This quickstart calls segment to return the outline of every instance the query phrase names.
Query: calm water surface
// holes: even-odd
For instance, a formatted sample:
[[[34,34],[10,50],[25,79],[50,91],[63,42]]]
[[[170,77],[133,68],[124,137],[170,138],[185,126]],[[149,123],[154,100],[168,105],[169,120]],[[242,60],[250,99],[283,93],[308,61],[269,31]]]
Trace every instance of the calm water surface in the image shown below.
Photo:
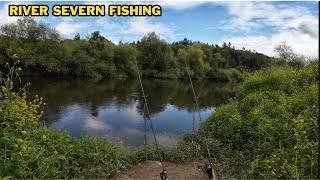
[[[103,137],[106,137],[115,142],[122,141],[125,146],[130,147],[135,147],[143,145],[144,141],[144,137],[145,125],[143,117],[143,104],[140,97],[141,93],[140,86],[137,79],[123,80],[106,80],[96,81],[80,79],[34,78],[25,79],[33,84],[30,90],[31,95],[37,94],[43,97],[47,105],[44,110],[44,114],[43,118],[51,129],[63,129],[69,132],[72,136],[81,138],[81,134]],[[192,114],[193,107],[192,96],[192,90],[188,81],[178,80],[150,80],[144,79],[143,83],[145,91],[148,96],[148,102],[153,124],[159,143],[165,146],[174,146],[181,135],[193,129]],[[195,81],[194,86],[199,97],[199,104],[202,118],[205,119],[213,112],[215,107],[223,103],[229,98],[233,96],[232,89],[233,83],[221,83],[206,81]],[[148,120],[146,125],[147,139],[152,144],[153,139],[149,121]],[[195,124],[195,128],[197,128],[199,118],[196,118]]]

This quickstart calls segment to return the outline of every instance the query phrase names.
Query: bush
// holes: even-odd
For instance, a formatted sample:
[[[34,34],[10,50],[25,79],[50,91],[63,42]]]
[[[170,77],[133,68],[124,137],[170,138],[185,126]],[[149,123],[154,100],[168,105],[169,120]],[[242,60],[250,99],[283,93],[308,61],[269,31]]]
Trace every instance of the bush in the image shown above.
[[[201,128],[206,129],[210,132],[210,138],[216,139],[222,142],[224,146],[229,147],[233,150],[240,152],[244,150],[249,150],[251,154],[245,158],[252,162],[244,168],[245,172],[241,174],[247,178],[279,178],[284,179],[299,178],[308,179],[316,177],[317,157],[317,143],[318,134],[317,130],[318,126],[317,121],[318,113],[318,83],[317,79],[318,75],[318,63],[312,63],[305,67],[300,69],[293,69],[289,67],[275,68],[266,69],[251,75],[248,79],[243,82],[240,99],[237,102],[232,100],[228,103],[216,109],[212,116],[211,115]]]
[[[244,73],[243,73],[238,70],[234,68],[225,69],[219,68],[215,69],[211,69],[207,74],[207,76],[211,79],[215,79],[223,81],[243,81],[244,79]]]

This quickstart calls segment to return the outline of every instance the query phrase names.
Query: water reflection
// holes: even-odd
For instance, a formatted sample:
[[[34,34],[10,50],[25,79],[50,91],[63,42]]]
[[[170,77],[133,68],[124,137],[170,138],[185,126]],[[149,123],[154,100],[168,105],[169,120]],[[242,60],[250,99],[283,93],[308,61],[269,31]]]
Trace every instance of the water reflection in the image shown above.
[[[91,80],[75,79],[58,79],[46,78],[41,79],[30,78],[25,79],[33,84],[29,91],[33,95],[37,94],[44,97],[47,105],[44,110],[44,119],[51,129],[66,129],[73,137],[81,137],[81,133],[94,136],[106,137],[114,141],[123,141],[125,146],[132,147],[143,145],[144,138],[143,104],[140,98],[140,87],[136,79],[126,80],[122,81],[118,80],[105,80],[95,82]],[[186,132],[192,130],[192,111],[193,107],[192,100],[192,91],[188,81],[167,80],[144,80],[145,91],[148,95],[148,102],[153,124],[157,134],[157,139],[161,145],[170,146],[174,146],[181,135]],[[229,97],[233,95],[233,83],[215,83],[207,81],[195,81],[194,86],[199,97],[199,103],[201,114],[204,119],[210,115],[216,106],[222,103]],[[153,139],[149,122],[147,122],[147,138],[149,142],[153,142]],[[196,118],[196,128],[198,123],[198,118]]]

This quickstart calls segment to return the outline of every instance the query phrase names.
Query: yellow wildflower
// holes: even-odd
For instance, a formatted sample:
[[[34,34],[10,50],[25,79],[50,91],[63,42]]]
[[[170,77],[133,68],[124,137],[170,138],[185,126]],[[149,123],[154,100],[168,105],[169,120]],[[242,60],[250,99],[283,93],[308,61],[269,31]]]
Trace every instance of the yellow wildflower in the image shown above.
[[[20,122],[23,126],[25,123],[25,117],[22,117],[20,121]]]
[[[45,141],[47,137],[48,136],[44,135],[42,137]]]
[[[27,131],[23,130],[21,133],[24,135],[28,134],[27,133]]]
[[[21,105],[23,109],[27,109],[27,105],[25,101],[21,103]]]
[[[0,108],[0,112],[2,112],[2,108]]]
[[[22,143],[23,141],[23,139],[19,138],[18,141],[18,143]]]

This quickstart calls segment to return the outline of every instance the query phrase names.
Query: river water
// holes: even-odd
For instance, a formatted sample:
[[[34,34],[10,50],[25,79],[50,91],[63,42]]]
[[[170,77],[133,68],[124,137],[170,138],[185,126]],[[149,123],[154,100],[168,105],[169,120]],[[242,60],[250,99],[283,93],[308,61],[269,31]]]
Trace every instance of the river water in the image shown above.
[[[79,138],[83,135],[97,136],[107,138],[115,142],[122,141],[125,147],[133,147],[142,146],[144,142],[144,132],[147,131],[147,140],[150,144],[154,141],[150,127],[150,122],[146,120],[146,126],[143,116],[144,109],[143,102],[141,98],[141,90],[137,79],[123,80],[103,80],[97,81],[82,79],[42,78],[26,78],[25,80],[32,83],[29,94],[34,97],[36,94],[43,98],[46,103],[43,119],[51,129],[61,129],[65,130],[72,136]],[[197,115],[193,126],[193,111],[192,90],[187,80],[166,80],[144,79],[143,83],[145,91],[148,96],[148,103],[152,121],[157,138],[160,144],[164,146],[174,146],[183,134],[198,127],[199,119]],[[199,97],[199,105],[202,118],[205,119],[212,113],[217,106],[223,103],[229,98],[233,98],[233,83],[227,83],[204,81],[194,81],[194,85],[196,92]]]

